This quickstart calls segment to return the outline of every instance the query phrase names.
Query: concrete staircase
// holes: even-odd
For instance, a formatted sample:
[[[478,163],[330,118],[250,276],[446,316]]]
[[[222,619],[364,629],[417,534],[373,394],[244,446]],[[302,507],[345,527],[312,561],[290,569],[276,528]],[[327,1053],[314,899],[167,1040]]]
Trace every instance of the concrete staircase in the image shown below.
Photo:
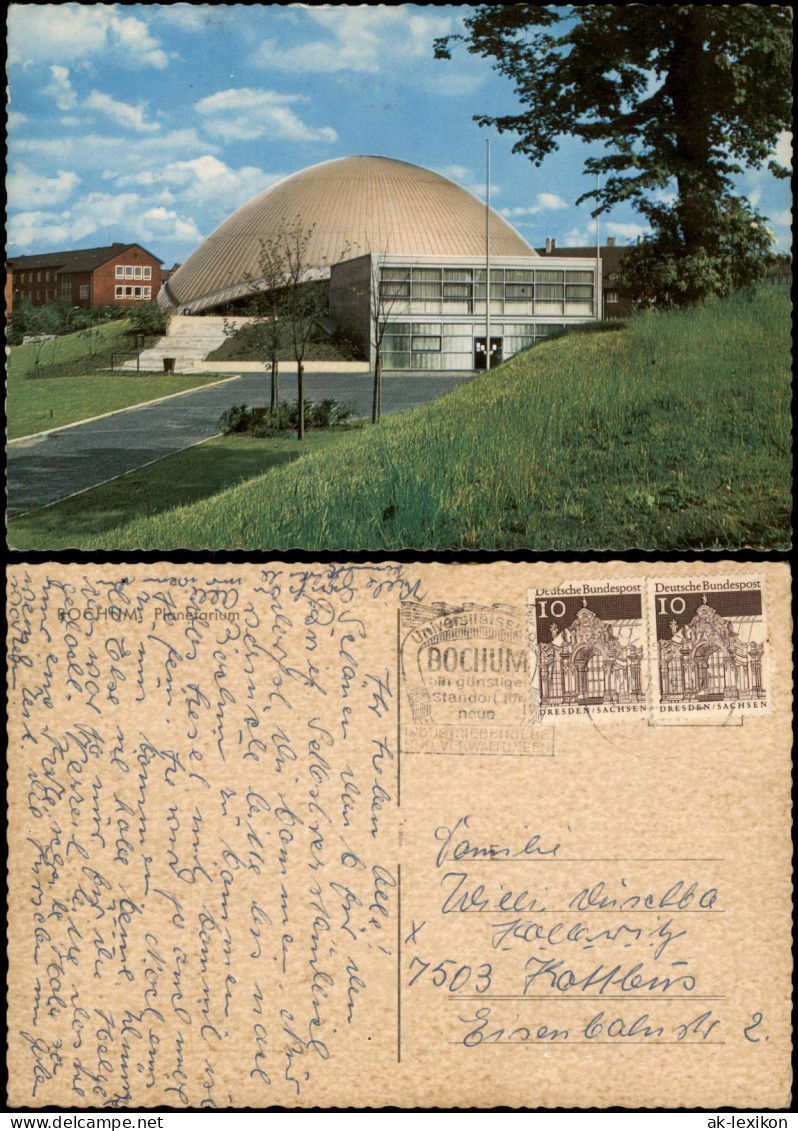
[[[228,319],[218,316],[191,316],[179,315],[171,318],[167,334],[159,339],[154,346],[141,352],[138,363],[140,370],[163,371],[165,358],[174,358],[174,372],[181,373],[191,372],[201,369],[203,360],[226,340],[225,324],[239,326],[247,322],[247,318]],[[125,371],[135,371],[137,367],[135,358],[131,358],[116,368]]]

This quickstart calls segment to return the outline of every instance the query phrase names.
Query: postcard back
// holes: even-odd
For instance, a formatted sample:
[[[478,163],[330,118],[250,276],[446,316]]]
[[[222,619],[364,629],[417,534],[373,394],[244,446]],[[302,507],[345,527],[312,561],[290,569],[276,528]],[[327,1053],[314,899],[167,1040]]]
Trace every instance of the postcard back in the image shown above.
[[[8,576],[10,929],[9,1103],[15,1107],[520,1106],[782,1107],[790,1104],[790,760],[789,573],[781,564],[718,563],[413,565],[14,565]]]

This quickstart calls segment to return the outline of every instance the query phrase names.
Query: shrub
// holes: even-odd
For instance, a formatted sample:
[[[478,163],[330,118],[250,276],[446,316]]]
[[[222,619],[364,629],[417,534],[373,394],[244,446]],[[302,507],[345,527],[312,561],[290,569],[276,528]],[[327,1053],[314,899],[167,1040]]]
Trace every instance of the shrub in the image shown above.
[[[243,432],[247,432],[251,419],[251,414],[249,413],[245,404],[236,406],[232,406],[221,415],[218,424],[221,432],[226,435]]]
[[[125,317],[128,313],[122,306],[114,305],[96,309],[74,307],[64,300],[37,306],[23,297],[9,315],[7,338],[9,346],[20,345],[26,335],[50,334],[65,335]]]
[[[248,409],[246,405],[233,406],[221,415],[218,428],[225,434],[246,434],[258,438],[265,438],[296,430],[298,421],[298,401],[282,401],[275,412],[263,407],[255,407]],[[325,398],[318,402],[305,398],[305,426],[309,429],[332,429],[347,425],[356,412],[353,405],[341,403],[332,398]]]

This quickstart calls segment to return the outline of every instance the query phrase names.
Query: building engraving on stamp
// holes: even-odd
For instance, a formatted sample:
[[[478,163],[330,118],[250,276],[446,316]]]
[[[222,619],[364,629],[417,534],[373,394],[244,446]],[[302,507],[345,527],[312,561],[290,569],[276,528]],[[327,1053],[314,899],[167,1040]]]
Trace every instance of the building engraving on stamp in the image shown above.
[[[761,592],[755,591],[735,594],[710,593],[711,605],[706,592],[700,595],[700,603],[696,606],[697,595],[677,594],[659,595],[658,602],[659,669],[662,703],[688,701],[706,703],[764,699],[763,672],[764,643],[756,638],[761,622]],[[667,625],[671,637],[666,639],[661,622],[670,614]]]
[[[642,671],[645,652],[642,641],[642,597],[639,591],[593,594],[588,583],[535,594],[534,602],[539,672],[538,677],[541,716],[570,716],[589,713],[633,714],[644,712],[646,698]]]

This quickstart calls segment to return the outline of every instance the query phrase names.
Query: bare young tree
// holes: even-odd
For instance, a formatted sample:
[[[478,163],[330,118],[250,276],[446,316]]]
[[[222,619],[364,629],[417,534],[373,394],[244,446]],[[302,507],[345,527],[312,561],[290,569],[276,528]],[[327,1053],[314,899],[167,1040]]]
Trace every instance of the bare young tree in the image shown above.
[[[260,242],[259,277],[251,283],[255,313],[253,321],[263,352],[265,361],[271,368],[270,411],[274,413],[278,411],[280,399],[279,367],[286,302],[287,271],[284,235],[279,232]]]
[[[402,303],[405,297],[401,280],[385,280],[383,276],[388,253],[384,252],[377,257],[371,255],[370,262],[370,329],[371,347],[374,357],[374,370],[372,416],[372,423],[379,423],[382,415],[382,389],[383,341],[392,316],[397,310],[397,304]]]
[[[297,432],[298,439],[303,439],[305,432],[305,380],[304,359],[307,346],[313,336],[320,318],[327,312],[326,291],[321,281],[327,263],[323,259],[309,263],[309,251],[316,224],[308,228],[303,227],[301,216],[297,216],[291,225],[281,231],[280,235],[285,267],[285,278],[283,310],[290,331],[293,354],[297,364],[298,411]],[[336,254],[336,260],[345,259],[348,253],[348,244]]]

